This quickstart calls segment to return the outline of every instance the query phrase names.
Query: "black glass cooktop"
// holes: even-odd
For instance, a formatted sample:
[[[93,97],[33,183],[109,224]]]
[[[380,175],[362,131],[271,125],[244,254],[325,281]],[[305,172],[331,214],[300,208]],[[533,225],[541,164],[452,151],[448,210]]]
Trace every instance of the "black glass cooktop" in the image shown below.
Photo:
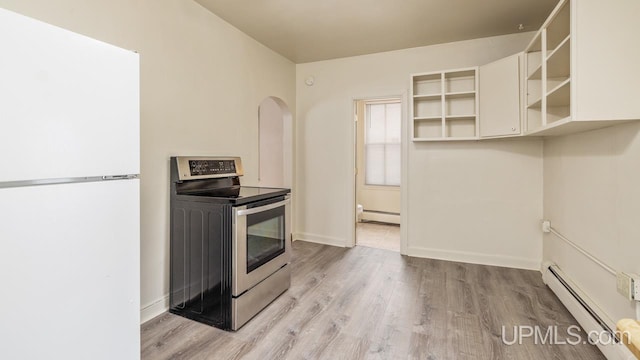
[[[180,194],[181,195],[201,197],[211,201],[220,202],[226,202],[236,204],[241,204],[285,195],[289,193],[291,189],[277,188],[251,187],[242,186],[233,186],[235,187],[217,188],[213,189],[193,190]]]

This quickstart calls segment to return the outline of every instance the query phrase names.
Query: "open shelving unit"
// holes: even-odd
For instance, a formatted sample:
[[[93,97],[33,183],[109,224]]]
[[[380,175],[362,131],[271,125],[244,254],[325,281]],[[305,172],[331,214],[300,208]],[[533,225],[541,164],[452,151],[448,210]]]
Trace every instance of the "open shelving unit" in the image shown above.
[[[566,0],[560,2],[549,18],[531,42],[525,51],[527,75],[526,80],[526,132],[531,133],[559,122],[564,122],[571,119],[571,21],[570,1]]]
[[[543,66],[542,36],[539,32],[531,43],[529,47],[525,52],[525,59],[527,66],[526,79],[525,83],[526,87],[526,120],[527,128],[537,128],[542,126],[543,78],[542,72]]]
[[[413,76],[413,87],[412,91],[413,117],[414,126],[413,137],[428,138],[436,138],[441,136],[442,106],[441,108],[442,90],[442,77],[440,73]]]
[[[640,54],[640,47],[629,45],[636,43],[640,27],[637,17],[640,1],[605,2],[600,1],[559,0],[557,5],[523,52],[472,68],[411,75],[410,125],[413,141],[477,140],[504,137],[529,136],[557,136],[597,129],[633,121],[640,121],[640,108],[636,105],[640,96],[640,67],[636,65]]]
[[[412,102],[412,135],[413,141],[471,140],[478,139],[477,94],[477,68],[471,68],[449,71],[413,75],[411,84]]]

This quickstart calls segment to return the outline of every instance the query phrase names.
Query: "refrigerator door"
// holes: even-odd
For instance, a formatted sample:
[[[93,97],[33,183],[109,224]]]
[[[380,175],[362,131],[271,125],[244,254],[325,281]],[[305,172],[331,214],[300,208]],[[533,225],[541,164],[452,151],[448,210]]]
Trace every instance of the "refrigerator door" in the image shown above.
[[[139,174],[139,58],[138,54],[50,25],[5,10],[0,8],[0,118],[2,125],[0,140],[0,182],[58,178],[129,174]]]
[[[2,287],[0,302],[0,359],[138,359],[140,354],[139,263],[139,180],[113,181],[0,189],[0,283]]]

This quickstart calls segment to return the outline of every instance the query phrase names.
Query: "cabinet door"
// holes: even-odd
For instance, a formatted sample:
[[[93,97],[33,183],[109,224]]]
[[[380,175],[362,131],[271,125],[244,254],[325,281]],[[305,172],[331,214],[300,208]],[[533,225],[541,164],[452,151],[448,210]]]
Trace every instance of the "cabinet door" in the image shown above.
[[[521,131],[520,110],[520,53],[479,67],[479,109],[480,137],[508,136],[519,135]]]

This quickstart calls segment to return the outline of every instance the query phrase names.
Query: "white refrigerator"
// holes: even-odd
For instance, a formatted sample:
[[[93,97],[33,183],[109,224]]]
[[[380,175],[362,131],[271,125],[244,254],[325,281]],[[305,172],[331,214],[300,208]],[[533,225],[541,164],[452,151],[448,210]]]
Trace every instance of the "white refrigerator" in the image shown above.
[[[140,357],[139,182],[139,58],[138,54],[0,8],[0,359],[134,359]]]

